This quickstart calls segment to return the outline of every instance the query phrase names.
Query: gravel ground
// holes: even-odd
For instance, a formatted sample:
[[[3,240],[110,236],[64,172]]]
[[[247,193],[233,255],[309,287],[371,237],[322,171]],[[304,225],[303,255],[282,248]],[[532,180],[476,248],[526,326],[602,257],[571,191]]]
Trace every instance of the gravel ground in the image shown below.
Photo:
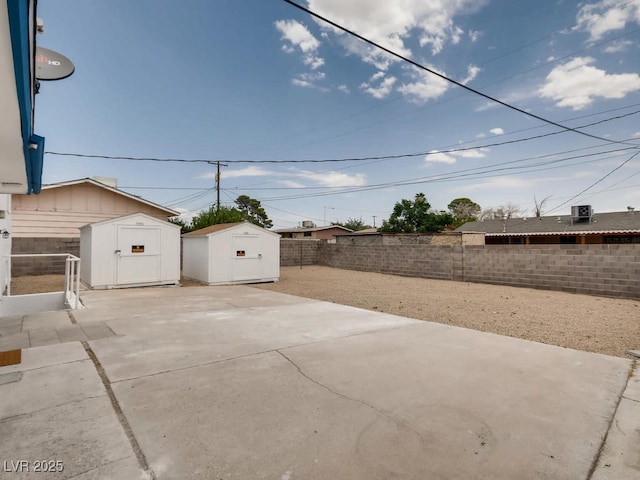
[[[640,348],[640,302],[636,301],[503,286],[414,278],[337,269],[319,266],[282,267],[280,281],[276,283],[255,285],[259,288],[409,317],[452,325],[581,350],[623,357],[627,350]]]
[[[623,357],[628,349],[640,349],[640,302],[636,301],[511,287],[405,277],[337,269],[319,266],[282,267],[280,281],[276,283],[253,285],[259,288],[409,317],[490,332],[565,347]],[[12,280],[12,295],[63,290],[64,276],[60,275],[19,276]],[[200,283],[184,280],[183,286],[200,286]]]

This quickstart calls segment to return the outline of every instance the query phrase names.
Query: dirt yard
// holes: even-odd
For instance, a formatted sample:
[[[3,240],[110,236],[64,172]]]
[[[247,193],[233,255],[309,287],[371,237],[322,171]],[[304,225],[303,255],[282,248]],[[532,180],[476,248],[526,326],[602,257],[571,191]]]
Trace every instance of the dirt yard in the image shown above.
[[[260,288],[377,311],[484,331],[570,348],[623,357],[627,350],[640,349],[640,301],[635,301],[502,286],[413,278],[336,269],[318,266],[282,267],[280,281],[276,283],[253,285]],[[62,290],[65,276],[57,275],[15,277],[12,282],[12,294],[35,293]],[[183,286],[200,286],[200,283],[184,280]]]
[[[640,349],[640,301],[607,298],[513,287],[413,278],[336,269],[319,266],[283,267],[279,283],[255,285],[260,288],[377,311],[484,331],[570,348],[623,357],[628,349]]]

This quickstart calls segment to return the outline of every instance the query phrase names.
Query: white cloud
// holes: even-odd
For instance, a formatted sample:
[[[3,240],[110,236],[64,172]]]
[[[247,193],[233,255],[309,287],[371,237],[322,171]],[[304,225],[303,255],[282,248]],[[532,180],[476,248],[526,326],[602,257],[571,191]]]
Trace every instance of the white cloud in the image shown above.
[[[288,187],[295,188],[301,188],[305,187],[305,185],[291,180],[282,180],[277,182],[280,184]]]
[[[265,176],[275,174],[271,171],[260,167],[250,166],[235,170],[225,170],[221,172],[221,176],[224,178],[253,177],[258,176]],[[198,176],[199,179],[215,179],[217,173],[209,172]]]
[[[434,150],[428,153],[425,157],[425,161],[428,162],[451,164],[456,163],[456,159],[453,156]]]
[[[303,63],[313,69],[317,69],[324,64],[324,59],[318,56],[317,53],[320,43],[303,24],[295,20],[279,20],[274,23],[277,30],[281,32],[281,39],[291,43],[283,45],[282,49],[288,53],[293,53],[296,49],[293,47],[298,47],[302,53],[302,57]]]
[[[612,42],[612,44],[605,48],[604,51],[608,53],[615,53],[622,52],[626,50],[631,46],[633,45],[633,42],[629,40],[626,40],[622,41]]]
[[[468,34],[471,41],[472,42],[476,42],[480,36],[481,34],[479,31],[469,30]]]
[[[578,57],[566,64],[555,67],[546,78],[546,84],[537,91],[543,97],[553,99],[558,107],[570,107],[574,110],[579,110],[593,103],[595,97],[610,98],[623,98],[629,93],[640,89],[640,75],[634,73],[620,74],[608,74],[604,71],[589,65],[595,61],[590,57]]]
[[[250,177],[263,176],[272,175],[274,172],[268,170],[261,167],[250,166],[241,169],[233,170],[227,170],[222,172],[221,176],[227,179],[229,178]]]
[[[523,189],[530,188],[538,181],[534,179],[523,179],[518,177],[508,176],[504,176],[502,177],[496,177],[473,184],[464,185],[465,190],[470,190],[487,189],[491,190],[508,189]]]
[[[454,164],[458,160],[454,157],[469,158],[485,158],[487,149],[471,149],[469,150],[464,150],[453,152],[448,152],[446,153],[435,150],[430,151],[425,157],[425,161],[429,163],[437,163]]]
[[[380,99],[384,98],[390,94],[393,86],[397,80],[394,76],[390,76],[381,81],[377,86],[372,85],[366,82],[361,84],[360,87],[361,89],[375,98]],[[372,79],[377,76],[377,74],[372,77]],[[381,77],[377,77],[376,80],[379,78]]]
[[[339,85],[337,88],[338,90],[343,92],[344,93],[348,94],[350,93],[350,89],[345,85]]]
[[[423,104],[430,99],[434,99],[439,97],[445,93],[449,86],[447,81],[428,72],[423,71],[413,73],[415,82],[401,85],[397,90],[401,93],[410,101],[417,104]]]
[[[420,46],[430,46],[433,54],[439,53],[447,43],[459,42],[463,32],[453,21],[457,15],[479,9],[487,1],[467,0],[407,0],[397,1],[381,0],[355,1],[333,0],[307,0],[310,9],[386,47],[403,55],[412,55],[410,50],[404,43],[413,33],[418,33]],[[380,52],[364,46],[359,42],[349,41],[350,37],[341,34],[334,28],[318,22],[322,28],[339,36],[348,52],[357,55],[364,61],[375,65],[384,70],[393,61]]]
[[[455,152],[451,152],[452,155],[455,155],[464,158],[482,158],[487,157],[485,153],[488,149],[484,149],[480,148],[482,149],[477,149],[463,150]]]
[[[589,33],[591,41],[596,41],[602,38],[606,34],[612,31],[622,30],[629,23],[640,23],[640,0],[633,0],[624,2],[621,0],[602,0],[600,1],[582,6],[578,12],[576,25],[575,29],[583,30]]]
[[[465,85],[475,79],[477,75],[481,70],[479,67],[473,65],[469,65],[467,69],[468,73],[466,78],[459,82]]]
[[[350,174],[336,171],[320,172],[303,171],[295,176],[309,180],[323,186],[332,187],[338,187],[361,186],[366,184],[366,175],[362,173]]]
[[[369,82],[374,82],[384,77],[385,75],[386,74],[382,71],[378,71],[370,77]]]
[[[494,135],[500,135],[504,134],[504,130],[502,128],[498,127],[497,127],[489,130],[490,133]]]
[[[480,139],[487,137],[485,133],[480,133],[476,135],[475,138]]]
[[[317,72],[313,73],[303,73],[298,75],[291,80],[292,84],[296,86],[308,88],[321,88],[317,86],[316,82],[323,80],[325,78],[325,74],[322,72]]]
[[[635,138],[640,138],[640,131],[637,132],[632,135]]]

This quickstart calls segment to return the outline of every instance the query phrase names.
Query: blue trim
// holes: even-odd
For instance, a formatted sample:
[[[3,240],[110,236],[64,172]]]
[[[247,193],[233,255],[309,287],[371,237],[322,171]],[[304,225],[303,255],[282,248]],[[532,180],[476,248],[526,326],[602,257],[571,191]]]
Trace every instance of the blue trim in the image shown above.
[[[30,0],[6,0],[9,23],[18,100],[19,105],[21,126],[27,182],[27,193],[39,193],[42,179],[42,160],[44,148],[31,151],[29,147],[33,133],[32,110],[32,84],[29,29],[29,6]],[[44,147],[44,138],[35,136],[41,140]]]
[[[45,138],[34,134],[29,139],[29,144],[31,147],[28,152],[29,154],[29,163],[27,167],[27,173],[31,180],[29,186],[29,193],[39,194],[42,186],[42,181],[43,164],[45,145]]]

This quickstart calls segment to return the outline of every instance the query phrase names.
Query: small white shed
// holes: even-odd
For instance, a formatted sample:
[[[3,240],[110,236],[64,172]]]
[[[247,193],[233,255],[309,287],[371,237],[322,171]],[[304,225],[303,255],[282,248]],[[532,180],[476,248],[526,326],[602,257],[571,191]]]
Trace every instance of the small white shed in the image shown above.
[[[180,280],[180,226],[141,213],[137,213],[86,225],[80,228],[80,254],[81,260],[80,277],[82,282],[89,287],[95,289],[121,288],[126,287],[179,284]]]
[[[273,282],[279,280],[280,260],[280,235],[248,222],[212,225],[183,235],[183,273],[184,277],[199,281],[210,285]]]

